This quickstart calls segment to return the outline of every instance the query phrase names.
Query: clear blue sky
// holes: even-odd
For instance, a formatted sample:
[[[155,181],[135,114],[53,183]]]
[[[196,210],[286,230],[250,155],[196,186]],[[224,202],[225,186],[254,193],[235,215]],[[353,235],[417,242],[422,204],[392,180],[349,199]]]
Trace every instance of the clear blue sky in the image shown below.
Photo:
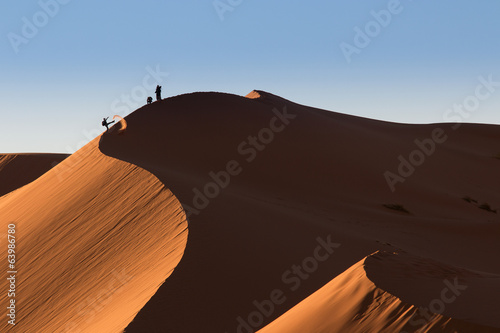
[[[414,123],[442,122],[446,110],[474,94],[480,75],[500,81],[500,2],[493,0],[401,0],[399,6],[393,1],[204,0],[192,1],[154,0],[132,1],[25,0],[0,2],[0,74],[0,152],[72,152],[101,131],[101,117],[114,115],[118,109],[125,114],[134,110],[133,106],[124,106],[122,95],[142,96],[143,79],[148,75],[147,67],[169,73],[160,77],[165,97],[196,91],[219,91],[244,95],[254,89],[265,90],[300,103],[355,115],[391,121]],[[500,86],[463,121],[500,124]],[[348,62],[341,47],[347,45],[358,48]],[[393,10],[390,19],[382,14],[379,24],[371,12]],[[371,33],[369,44],[356,34],[355,27]]]

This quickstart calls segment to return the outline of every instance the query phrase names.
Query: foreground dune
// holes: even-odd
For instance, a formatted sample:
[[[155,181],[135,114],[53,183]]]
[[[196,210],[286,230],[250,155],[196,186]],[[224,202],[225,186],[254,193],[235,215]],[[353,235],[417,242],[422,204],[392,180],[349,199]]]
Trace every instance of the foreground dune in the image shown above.
[[[500,227],[496,203],[500,202],[498,170],[500,161],[494,158],[498,150],[499,126],[463,124],[458,128],[453,124],[405,125],[371,120],[330,112],[299,105],[265,92],[255,91],[246,98],[220,93],[197,93],[175,97],[143,107],[127,117],[128,131],[122,136],[104,135],[98,146],[107,155],[135,164],[157,176],[180,200],[188,216],[190,237],[182,260],[174,272],[128,326],[125,332],[253,332],[265,327],[361,260],[378,250],[403,251],[448,265],[486,274],[500,274],[500,264],[490,256],[500,253],[497,237]],[[497,317],[490,319],[491,305],[477,297],[472,304],[457,303],[465,314],[472,306],[488,315],[471,318],[453,313],[474,327],[500,327]],[[425,160],[405,175],[403,181],[390,185],[384,176],[388,170],[397,174],[401,158],[409,158],[417,148]],[[397,307],[426,306],[411,297],[406,300],[404,287],[394,291],[376,286]],[[375,311],[365,316],[367,332],[378,332],[384,328]],[[397,329],[410,318],[402,316],[391,328]],[[433,299],[435,290],[423,290],[426,299]],[[321,320],[314,317],[311,324],[321,325]],[[323,327],[324,332],[336,332],[334,328]],[[447,322],[444,318],[435,323],[435,327]],[[420,149],[415,140],[427,145]],[[358,288],[354,280],[350,288]]]
[[[7,297],[7,292],[1,294],[0,301],[4,305],[14,298],[16,307],[15,327],[3,320],[0,324],[0,332],[121,332],[172,272],[182,256],[187,238],[187,225],[184,213],[179,203],[169,190],[151,174],[133,165],[104,156],[97,148],[97,139],[30,184],[0,199],[0,213],[1,229],[0,248],[7,249],[7,224],[15,224],[16,252],[14,297]],[[6,279],[2,279],[0,286],[4,291],[10,290]]]
[[[376,253],[365,258],[357,263],[259,332],[264,333],[287,332],[291,333],[314,332],[322,333],[335,332],[388,332],[499,332],[500,329],[472,323],[470,321],[493,320],[496,309],[493,304],[488,304],[490,312],[486,314],[477,310],[479,309],[465,299],[476,294],[478,288],[495,294],[485,298],[492,300],[497,298],[500,285],[498,276],[494,278],[493,290],[489,289],[492,285],[489,278],[461,269],[452,268],[438,263],[404,254],[392,253]],[[434,294],[434,298],[417,307],[414,302],[407,303],[379,287],[389,281],[398,280],[402,291],[414,293],[413,300],[419,296],[428,296],[433,294],[425,291],[430,283],[442,284]],[[429,308],[452,314],[457,308],[466,313],[460,315],[455,312],[453,318],[440,314],[433,313]],[[456,290],[448,287],[454,285],[454,278],[460,278],[459,287],[466,290]],[[425,281],[424,285],[409,283],[409,279]],[[476,290],[471,292],[470,285],[478,282]],[[370,280],[370,275],[376,275],[375,281]],[[483,296],[480,302],[486,301]],[[457,319],[461,317],[469,321]],[[463,303],[459,307],[456,303]],[[446,284],[443,280],[451,283]]]
[[[68,155],[62,154],[5,154],[0,156],[0,197],[33,181],[59,163],[63,160],[68,157]]]

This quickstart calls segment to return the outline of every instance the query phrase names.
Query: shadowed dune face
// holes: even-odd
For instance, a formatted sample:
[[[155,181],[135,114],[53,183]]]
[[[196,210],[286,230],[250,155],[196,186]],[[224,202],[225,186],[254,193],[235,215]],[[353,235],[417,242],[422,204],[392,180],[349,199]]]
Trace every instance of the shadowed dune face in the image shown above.
[[[64,154],[7,154],[3,155],[0,155],[0,197],[33,181],[69,156]]]
[[[17,318],[14,330],[4,319],[0,324],[0,332],[121,332],[172,272],[182,257],[187,239],[187,221],[181,205],[169,190],[154,176],[136,166],[105,156],[99,152],[96,139],[88,145],[30,184],[0,199],[0,215],[1,227],[0,248],[7,248],[7,224],[15,224],[17,257],[16,294]],[[1,304],[8,304],[7,293],[2,293],[0,300]],[[1,290],[8,290],[7,282],[4,278],[0,284]]]
[[[127,332],[159,331],[170,332],[236,332],[239,325],[257,311],[255,302],[269,300],[272,291],[281,290],[285,299],[266,314],[261,313],[251,328],[256,331],[280,316],[370,253],[398,248],[452,265],[492,273],[500,273],[500,264],[491,261],[488,254],[500,252],[498,215],[478,208],[462,199],[468,195],[482,202],[500,202],[499,179],[494,177],[500,163],[492,157],[498,150],[495,139],[500,137],[498,126],[465,125],[455,131],[450,124],[428,125],[403,125],[363,119],[302,106],[258,90],[247,98],[227,94],[199,93],[179,96],[145,106],[127,117],[128,129],[122,136],[104,135],[98,145],[104,154],[138,165],[157,176],[179,199],[188,214],[190,237],[183,259],[173,274],[127,328]],[[398,172],[399,155],[408,156],[415,148],[415,139],[426,140],[437,127],[449,138],[443,143],[436,145],[434,153],[392,192],[384,177],[386,171]],[[294,270],[314,254],[318,237],[339,244],[328,258],[307,272]],[[400,203],[409,213],[385,208]]]

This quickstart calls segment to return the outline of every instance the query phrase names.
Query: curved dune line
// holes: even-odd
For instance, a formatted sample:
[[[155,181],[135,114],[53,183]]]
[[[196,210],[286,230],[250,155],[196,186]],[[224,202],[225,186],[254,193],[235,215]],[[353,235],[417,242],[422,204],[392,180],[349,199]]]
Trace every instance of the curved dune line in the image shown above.
[[[97,149],[98,138],[32,183],[7,196],[0,199],[0,217],[2,232],[6,232],[8,223],[16,223],[17,254],[16,301],[17,306],[16,325],[14,329],[4,319],[0,324],[0,332],[122,332],[134,317],[172,272],[183,256],[188,234],[186,216],[178,200],[155,176],[138,167],[104,155]],[[7,249],[7,237],[3,233],[0,237],[0,248]],[[0,293],[0,303],[8,304],[7,293]],[[7,281],[3,278],[0,284],[1,290],[8,290]]]

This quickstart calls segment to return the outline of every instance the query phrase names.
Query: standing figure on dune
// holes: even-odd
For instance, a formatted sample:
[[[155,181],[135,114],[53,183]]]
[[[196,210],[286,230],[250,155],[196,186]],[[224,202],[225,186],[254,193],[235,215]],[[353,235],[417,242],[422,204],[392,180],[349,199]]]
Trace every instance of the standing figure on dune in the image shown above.
[[[105,117],[107,118],[103,118],[102,125],[102,126],[106,127],[106,132],[110,131],[109,130],[109,126],[108,128],[109,125],[114,123],[115,122],[114,120],[110,122],[107,122],[107,119],[110,117]]]
[[[161,86],[157,85],[155,93],[156,93],[156,100],[159,101],[161,100]]]

